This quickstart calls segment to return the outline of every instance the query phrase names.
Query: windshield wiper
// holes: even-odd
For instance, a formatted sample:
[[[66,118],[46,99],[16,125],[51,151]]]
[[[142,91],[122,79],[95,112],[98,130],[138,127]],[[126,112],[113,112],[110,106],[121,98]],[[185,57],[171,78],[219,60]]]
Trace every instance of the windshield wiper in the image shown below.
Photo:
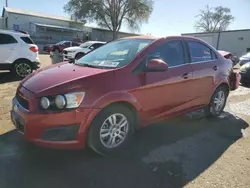
[[[88,67],[92,68],[96,68],[103,69],[101,67],[88,64],[80,64],[80,66]]]

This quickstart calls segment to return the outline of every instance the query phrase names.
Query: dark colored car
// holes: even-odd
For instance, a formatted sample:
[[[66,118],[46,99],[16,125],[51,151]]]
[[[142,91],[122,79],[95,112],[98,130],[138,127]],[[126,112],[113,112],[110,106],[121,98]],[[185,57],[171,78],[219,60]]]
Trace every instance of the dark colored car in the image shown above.
[[[241,83],[244,85],[249,85],[250,83],[250,62],[248,62],[241,66],[240,71],[241,79]]]
[[[62,41],[60,42],[59,42],[55,44],[50,46],[49,52],[56,52],[61,53],[64,49],[69,47],[80,46],[81,44],[82,43],[71,41]]]
[[[13,101],[13,107],[11,113],[11,119],[19,131],[23,133],[25,139],[38,145],[55,148],[81,149],[88,145],[98,153],[106,155],[118,151],[127,145],[136,130],[157,121],[161,121],[173,116],[203,108],[208,116],[219,116],[223,110],[230,90],[230,80],[229,75],[232,71],[232,64],[213,48],[197,38],[185,37],[180,36],[161,38],[138,36],[113,41],[89,53],[72,64],[65,62],[41,69],[29,76],[20,83]]]

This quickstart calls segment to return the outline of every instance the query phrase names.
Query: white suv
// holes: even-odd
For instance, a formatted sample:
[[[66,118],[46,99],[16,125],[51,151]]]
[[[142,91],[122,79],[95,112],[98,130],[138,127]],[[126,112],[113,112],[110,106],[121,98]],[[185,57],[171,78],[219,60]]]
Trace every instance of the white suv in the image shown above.
[[[71,47],[65,48],[63,51],[64,60],[71,60],[75,59],[77,60],[84,56],[87,53],[102,46],[102,45],[106,44],[106,42],[96,41],[89,41],[79,45],[81,46]]]
[[[38,69],[40,64],[39,61],[38,52],[38,48],[31,39],[29,35],[24,33],[24,32],[5,30],[0,30],[0,70],[10,70],[10,71],[15,73],[18,77],[23,78],[32,73],[32,71]]]

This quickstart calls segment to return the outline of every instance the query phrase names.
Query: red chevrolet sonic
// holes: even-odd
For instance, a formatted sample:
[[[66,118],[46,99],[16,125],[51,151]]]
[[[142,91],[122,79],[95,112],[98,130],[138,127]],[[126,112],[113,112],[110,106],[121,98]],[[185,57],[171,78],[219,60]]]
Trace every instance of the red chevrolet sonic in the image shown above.
[[[23,134],[25,139],[39,145],[49,147],[75,149],[83,148],[88,145],[97,152],[104,155],[110,154],[124,148],[131,139],[135,130],[156,121],[160,121],[175,115],[192,111],[203,107],[207,115],[217,116],[223,111],[230,89],[230,75],[232,71],[232,62],[220,55],[215,49],[199,39],[179,36],[175,37],[158,38],[141,36],[119,39],[109,43],[91,52],[73,63],[64,62],[38,70],[26,78],[20,83],[13,101],[13,107],[11,111],[11,118],[18,130]]]

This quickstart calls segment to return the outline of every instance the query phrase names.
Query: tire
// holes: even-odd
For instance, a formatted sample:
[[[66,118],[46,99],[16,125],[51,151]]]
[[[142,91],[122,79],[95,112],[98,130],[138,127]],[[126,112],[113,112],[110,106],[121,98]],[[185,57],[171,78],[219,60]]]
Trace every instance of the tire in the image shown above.
[[[91,148],[98,153],[104,156],[116,153],[123,149],[127,147],[132,138],[133,134],[135,130],[135,120],[133,116],[132,111],[127,108],[120,105],[114,105],[106,108],[98,114],[91,124],[89,129],[87,141],[90,148]],[[112,124],[118,126],[112,128]],[[118,124],[121,124],[120,128]],[[120,121],[123,119],[125,121]]]
[[[16,76],[22,79],[24,78],[33,72],[33,68],[30,63],[31,62],[25,61],[21,61],[17,63],[16,63],[13,68],[12,71]]]
[[[76,61],[77,60],[83,57],[85,54],[80,52],[81,53],[77,53],[75,57]]]
[[[205,108],[205,115],[208,117],[216,117],[220,115],[223,111],[225,107],[227,99],[229,93],[228,89],[224,86],[219,86],[215,91],[213,94],[209,104],[208,107]]]

